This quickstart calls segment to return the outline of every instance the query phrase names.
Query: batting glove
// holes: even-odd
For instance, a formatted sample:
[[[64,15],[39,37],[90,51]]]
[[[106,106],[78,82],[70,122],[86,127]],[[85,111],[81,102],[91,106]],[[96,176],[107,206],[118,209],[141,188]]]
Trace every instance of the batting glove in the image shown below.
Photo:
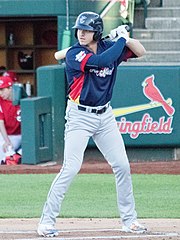
[[[122,37],[126,40],[126,44],[129,40],[129,35],[128,30],[129,26],[127,25],[122,25],[117,28],[112,30],[111,29],[110,35],[110,39],[115,42],[120,38]]]

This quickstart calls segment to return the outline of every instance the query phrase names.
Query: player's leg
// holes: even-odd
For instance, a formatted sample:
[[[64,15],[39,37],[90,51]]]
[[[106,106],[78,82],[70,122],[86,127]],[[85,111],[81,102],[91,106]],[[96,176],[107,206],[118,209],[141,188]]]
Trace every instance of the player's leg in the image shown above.
[[[109,164],[110,164],[115,175],[116,183],[118,208],[119,208],[121,218],[123,223],[128,226],[134,221],[136,220],[137,216],[135,208],[135,203],[133,193],[132,182],[131,178],[129,162],[127,157],[123,140],[119,131],[117,127],[117,124],[111,110],[108,110],[106,114],[102,114],[102,123],[101,127],[97,133],[93,137],[94,140],[97,146],[100,150]]]
[[[4,164],[5,160],[5,154],[3,150],[3,146],[4,140],[0,132],[0,164]]]
[[[22,139],[21,135],[9,135],[9,137],[11,141],[13,146],[13,150],[15,151],[19,149],[21,145]]]
[[[20,148],[21,144],[21,135],[8,135],[9,138],[13,146],[13,147],[12,151],[10,151],[12,155],[16,152],[13,152],[17,150]],[[0,149],[0,165],[1,163],[4,164],[5,162],[5,160],[7,155],[3,150],[2,146],[4,142],[4,140],[1,134],[0,135],[0,144],[1,142]]]
[[[59,174],[57,175],[52,184],[48,194],[47,200],[44,206],[43,211],[38,229],[38,234],[45,236],[57,236],[54,227],[55,222],[58,215],[61,209],[61,205],[65,195],[72,181],[80,169],[82,164],[84,153],[86,147],[91,134],[88,128],[87,123],[88,119],[84,119],[83,116],[80,116],[80,112],[76,109],[66,110],[66,119],[67,121],[65,129],[65,141],[64,156],[64,160],[62,168]]]
[[[47,200],[44,206],[38,230],[39,235],[44,235],[45,237],[45,233],[43,234],[44,229],[47,229],[47,233],[48,231],[48,227],[49,225],[52,229],[56,221],[56,218],[59,214],[61,209],[61,205],[65,195],[72,181],[79,171],[81,167],[82,164],[84,151],[87,145],[88,139],[88,138],[84,136],[82,131],[77,131],[76,133],[72,132],[69,132],[66,137],[64,155],[64,162],[60,172],[57,175],[52,184],[47,197]],[[52,231],[54,232],[53,228]]]

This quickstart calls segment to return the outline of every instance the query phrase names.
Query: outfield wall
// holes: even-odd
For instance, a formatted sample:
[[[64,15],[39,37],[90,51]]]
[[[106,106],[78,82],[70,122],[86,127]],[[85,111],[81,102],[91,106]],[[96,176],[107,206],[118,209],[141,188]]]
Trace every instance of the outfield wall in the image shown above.
[[[128,154],[131,160],[149,159],[154,160],[158,159],[173,160],[179,158],[180,134],[180,129],[179,125],[180,119],[180,97],[179,93],[180,85],[180,67],[166,66],[118,66],[117,80],[114,89],[112,104],[113,110],[116,117],[119,129],[123,136],[126,145],[128,149]],[[64,65],[52,65],[41,67],[37,69],[38,95],[39,98],[50,98],[51,111],[47,113],[51,115],[51,121],[52,127],[47,135],[52,141],[52,149],[48,149],[51,153],[49,159],[43,158],[38,149],[48,147],[44,145],[38,147],[36,142],[31,141],[32,147],[36,144],[36,159],[32,160],[32,156],[29,156],[29,146],[27,142],[23,142],[23,155],[24,163],[34,164],[39,162],[48,161],[58,161],[63,159],[64,129],[64,119],[66,100],[66,82],[64,70]],[[145,81],[151,83],[151,88],[148,94],[153,96],[153,85],[157,90],[160,94],[159,99],[154,102],[150,100],[143,86]],[[42,134],[46,131],[46,124],[42,123],[41,130],[34,133],[34,139],[43,138]],[[29,99],[21,100],[23,108],[22,113],[29,101],[33,102],[33,98]],[[26,130],[27,126],[22,122],[23,139],[26,139],[27,132]],[[36,112],[35,107],[33,112],[29,113],[30,123]],[[96,147],[92,141],[89,142],[89,147]],[[28,128],[32,127],[32,131],[36,125],[29,125]],[[41,114],[48,114],[46,113],[40,113],[40,119],[42,119]],[[39,120],[33,124],[39,124]],[[49,141],[43,140],[44,144]]]

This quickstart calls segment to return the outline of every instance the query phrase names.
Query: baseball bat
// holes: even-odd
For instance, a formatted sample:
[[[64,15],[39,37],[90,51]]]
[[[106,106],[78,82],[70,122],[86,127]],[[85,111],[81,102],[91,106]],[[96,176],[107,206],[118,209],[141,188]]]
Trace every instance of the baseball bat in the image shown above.
[[[108,12],[117,1],[118,0],[111,0],[110,2],[105,8],[100,15],[101,18],[103,18]]]
[[[67,51],[72,47],[68,47],[68,48],[63,49],[59,51],[55,52],[54,56],[56,60],[61,60],[65,58],[66,56]]]

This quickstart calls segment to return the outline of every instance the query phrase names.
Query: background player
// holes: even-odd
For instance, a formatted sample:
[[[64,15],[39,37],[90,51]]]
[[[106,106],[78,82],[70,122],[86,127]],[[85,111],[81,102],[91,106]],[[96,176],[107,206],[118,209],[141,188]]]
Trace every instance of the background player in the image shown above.
[[[19,105],[15,106],[12,104],[12,88],[13,82],[12,78],[11,78],[7,76],[1,76],[0,79],[0,134],[0,159],[4,164],[5,162],[6,156],[10,154],[11,155],[15,154],[16,151],[20,149],[21,145],[21,124],[20,111],[20,107]]]
[[[123,224],[123,231],[141,233],[145,232],[146,228],[138,223],[133,193],[129,164],[124,145],[123,140],[117,126],[110,104],[117,71],[117,67],[121,62],[133,57],[139,57],[145,54],[145,49],[138,40],[130,38],[125,26],[121,26],[111,32],[111,36],[115,38],[114,41],[101,40],[103,29],[103,24],[102,20],[98,14],[91,12],[84,12],[78,16],[74,27],[77,40],[78,38],[78,43],[71,47],[66,56],[66,70],[69,89],[69,98],[66,111],[65,139],[64,160],[63,166],[60,172],[56,177],[51,186],[43,211],[38,228],[38,234],[44,236],[57,236],[58,232],[55,228],[56,217],[58,216],[66,192],[72,181],[81,168],[84,152],[87,146],[89,138],[92,137],[97,146],[111,166],[114,173],[116,181],[117,197],[119,211]]]

